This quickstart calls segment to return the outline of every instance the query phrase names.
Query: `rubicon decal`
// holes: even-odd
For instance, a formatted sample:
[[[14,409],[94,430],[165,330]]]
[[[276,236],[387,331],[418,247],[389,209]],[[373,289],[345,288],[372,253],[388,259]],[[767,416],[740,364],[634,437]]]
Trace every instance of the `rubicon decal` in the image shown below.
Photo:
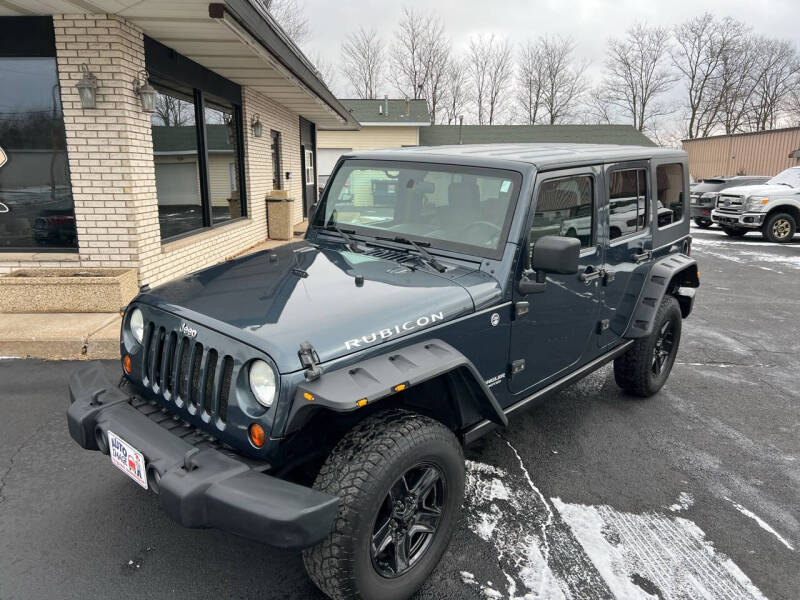
[[[369,333],[358,338],[350,339],[345,342],[345,346],[347,350],[363,347],[371,344],[380,341],[427,326],[443,319],[443,312],[438,312],[428,315],[421,316],[414,320],[410,320],[390,327]]]

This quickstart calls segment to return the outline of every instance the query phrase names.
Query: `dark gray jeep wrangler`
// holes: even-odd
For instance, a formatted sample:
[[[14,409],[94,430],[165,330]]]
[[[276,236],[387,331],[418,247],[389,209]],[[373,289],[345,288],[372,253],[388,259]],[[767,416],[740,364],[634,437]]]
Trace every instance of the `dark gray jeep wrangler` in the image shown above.
[[[121,334],[123,379],[119,386],[105,380],[99,368],[87,367],[70,379],[69,431],[79,445],[111,455],[112,462],[142,486],[156,492],[168,514],[186,527],[214,527],[280,547],[302,548],[307,572],[330,598],[396,599],[409,597],[434,569],[449,541],[460,512],[464,483],[463,445],[508,422],[510,416],[612,360],[616,382],[632,396],[651,397],[665,384],[678,350],[683,319],[690,315],[700,276],[690,253],[687,160],[684,152],[639,147],[544,144],[423,148],[343,155],[311,220],[305,240],[230,261],[140,294],[125,310]]]

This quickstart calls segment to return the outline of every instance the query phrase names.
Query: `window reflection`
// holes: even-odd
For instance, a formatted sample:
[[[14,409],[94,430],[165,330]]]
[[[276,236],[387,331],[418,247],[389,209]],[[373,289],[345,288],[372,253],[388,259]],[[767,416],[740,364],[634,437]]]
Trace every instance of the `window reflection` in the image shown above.
[[[630,169],[611,172],[609,183],[609,238],[614,239],[641,231],[647,228],[647,217],[648,213],[647,204],[647,178],[645,169]]]
[[[161,238],[166,239],[203,227],[203,215],[198,164],[197,139],[194,102],[189,94],[159,88],[156,103],[156,111],[151,114],[151,122]]]
[[[73,201],[69,175],[64,128],[55,57],[0,57],[0,142],[7,156],[7,162],[0,170],[0,248],[38,249],[77,248],[77,241]]]
[[[205,108],[206,135],[208,150],[209,196],[210,194],[212,220],[214,224],[242,216],[238,166],[238,141],[233,107],[208,103]]]

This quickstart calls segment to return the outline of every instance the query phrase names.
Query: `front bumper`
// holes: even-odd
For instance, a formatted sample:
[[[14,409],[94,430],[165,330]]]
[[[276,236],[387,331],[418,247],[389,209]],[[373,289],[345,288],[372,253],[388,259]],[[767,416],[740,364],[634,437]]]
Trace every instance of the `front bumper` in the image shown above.
[[[723,226],[752,229],[756,229],[760,228],[763,222],[765,215],[764,213],[749,212],[737,213],[733,213],[723,212],[716,209],[711,212],[711,221]]]
[[[108,453],[108,430],[112,431],[141,452],[146,460],[149,487],[157,492],[164,508],[171,518],[189,528],[215,528],[278,547],[301,548],[316,544],[327,536],[338,511],[337,497],[264,474],[267,464],[238,459],[218,449],[193,446],[133,406],[147,402],[125,392],[108,380],[98,365],[90,365],[73,374],[69,381],[70,404],[67,419],[71,437],[83,448]],[[169,417],[170,426],[179,422]]]

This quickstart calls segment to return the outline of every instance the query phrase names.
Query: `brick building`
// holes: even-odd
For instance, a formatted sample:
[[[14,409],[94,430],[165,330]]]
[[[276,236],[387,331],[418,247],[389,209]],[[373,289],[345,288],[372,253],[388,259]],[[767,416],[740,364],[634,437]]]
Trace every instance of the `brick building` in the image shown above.
[[[224,259],[268,237],[265,196],[273,189],[286,189],[294,201],[294,222],[302,221],[316,195],[316,127],[358,129],[357,122],[324,85],[312,65],[269,16],[257,0],[228,0],[224,3],[151,0],[5,0],[0,3],[0,144],[8,158],[0,173],[0,274],[31,267],[128,267],[138,269],[139,283],[154,285]]]

